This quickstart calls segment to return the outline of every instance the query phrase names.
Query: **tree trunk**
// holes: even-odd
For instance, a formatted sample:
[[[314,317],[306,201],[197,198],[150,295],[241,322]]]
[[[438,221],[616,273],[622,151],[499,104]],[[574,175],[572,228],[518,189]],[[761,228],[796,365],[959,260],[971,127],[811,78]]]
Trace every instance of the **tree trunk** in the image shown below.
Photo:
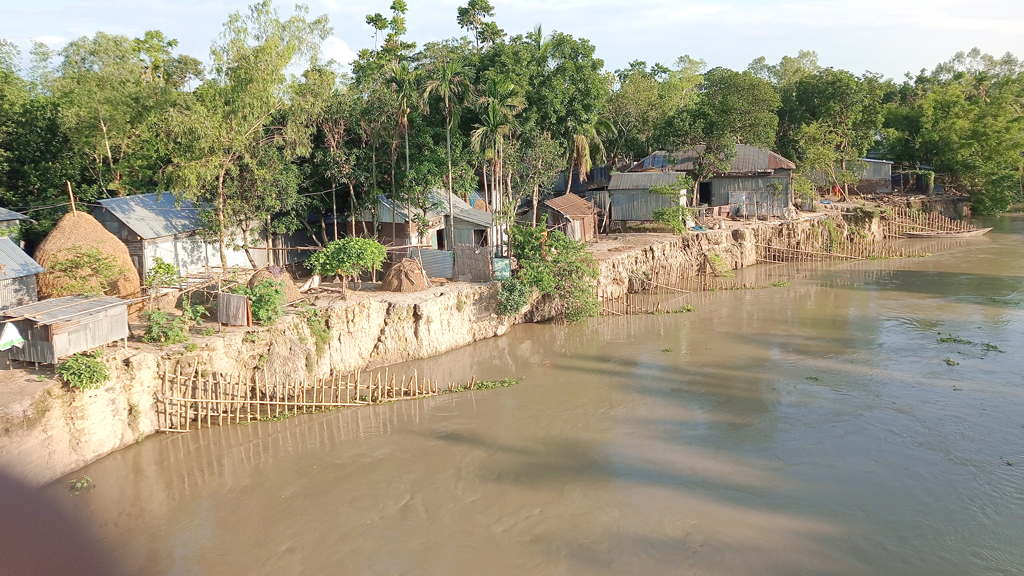
[[[350,179],[348,183],[350,194],[350,209],[351,237],[356,237],[356,198],[354,192],[354,187],[352,182]]]
[[[339,236],[338,231],[338,217],[336,195],[336,191],[337,185],[335,182],[332,188],[332,198],[333,218],[334,240],[338,240]]]
[[[224,191],[224,183],[227,167],[225,163],[222,168],[218,176],[218,188],[217,207],[218,229],[219,251],[221,262],[221,267],[226,268],[227,262],[225,246],[226,242],[225,194]]]
[[[242,228],[242,232],[243,250],[252,268],[256,270],[257,266],[251,253],[250,254],[250,249],[248,237],[248,228],[243,226]]]
[[[453,180],[451,158],[450,121],[446,117],[446,137],[447,153],[448,175],[448,219],[446,249],[454,249],[454,220],[453,197]]]

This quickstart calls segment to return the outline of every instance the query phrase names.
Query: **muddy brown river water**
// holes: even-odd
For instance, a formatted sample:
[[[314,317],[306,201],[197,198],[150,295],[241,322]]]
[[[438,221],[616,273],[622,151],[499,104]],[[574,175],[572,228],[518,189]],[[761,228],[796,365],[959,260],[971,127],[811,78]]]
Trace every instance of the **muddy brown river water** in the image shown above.
[[[151,438],[99,460],[72,476],[90,475],[97,487],[74,497],[63,479],[47,489],[118,557],[128,575],[324,575],[829,574],[971,575],[1024,574],[1024,217],[1009,216],[986,221],[995,231],[925,258],[860,262],[809,268],[780,265],[742,271],[745,275],[796,277],[790,286],[692,296],[696,313],[602,318],[577,326],[523,325],[506,335],[405,367],[438,379],[521,377],[513,387]],[[939,342],[941,332],[975,343]]]

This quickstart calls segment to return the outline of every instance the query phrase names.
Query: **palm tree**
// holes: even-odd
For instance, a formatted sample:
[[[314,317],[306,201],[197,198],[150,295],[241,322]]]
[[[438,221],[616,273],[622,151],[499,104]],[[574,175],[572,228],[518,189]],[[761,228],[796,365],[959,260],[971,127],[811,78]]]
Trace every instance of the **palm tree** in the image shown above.
[[[503,154],[504,140],[519,128],[515,116],[525,108],[526,103],[518,88],[507,78],[498,78],[490,77],[484,87],[482,95],[479,99],[481,122],[471,134],[471,144],[478,153],[490,148],[493,152],[494,161],[492,193],[494,214],[500,218],[505,215],[500,213],[504,204]],[[495,244],[500,248],[502,239],[494,237]],[[496,224],[495,231],[504,230]],[[486,182],[486,169],[484,176]]]
[[[419,87],[421,72],[417,69],[413,69],[408,62],[393,62],[389,68],[390,75],[388,79],[389,86],[395,97],[398,115],[397,122],[397,133],[404,135],[405,151],[405,160],[406,174],[410,173],[409,128],[409,116],[413,106],[421,107],[423,100],[423,95]],[[399,202],[396,197],[393,202]]]
[[[451,126],[459,116],[461,99],[471,86],[467,78],[471,73],[462,57],[458,55],[450,59],[446,53],[444,60],[437,64],[433,72],[434,77],[426,84],[425,97],[435,91],[442,100],[445,119],[448,173],[448,220],[447,233],[450,243],[454,244],[453,178],[451,156]]]

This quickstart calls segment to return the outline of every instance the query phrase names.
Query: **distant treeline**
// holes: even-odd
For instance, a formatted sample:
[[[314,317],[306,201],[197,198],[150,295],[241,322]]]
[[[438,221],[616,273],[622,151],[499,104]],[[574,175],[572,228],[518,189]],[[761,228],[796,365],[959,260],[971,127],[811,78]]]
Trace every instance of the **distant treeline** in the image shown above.
[[[23,229],[29,243],[37,241],[67,209],[67,182],[83,204],[106,197],[164,190],[203,203],[211,234],[222,234],[237,222],[254,232],[269,220],[278,233],[306,227],[308,214],[348,214],[377,204],[372,199],[381,193],[407,206],[422,220],[433,206],[432,190],[446,190],[463,198],[482,186],[499,219],[508,220],[521,198],[549,194],[559,173],[574,168],[582,172],[597,164],[621,167],[656,150],[676,151],[704,145],[697,171],[710,174],[727,166],[738,142],[772,148],[796,162],[801,172],[825,173],[837,184],[857,177],[843,170],[847,161],[872,152],[899,163],[932,165],[953,187],[971,194],[976,212],[1002,211],[1020,198],[1024,152],[1024,79],[1021,62],[1010,54],[997,58],[972,50],[899,82],[870,73],[859,75],[818,65],[816,53],[805,50],[774,65],[759,57],[743,71],[708,67],[704,61],[682,55],[671,67],[634,60],[627,69],[607,72],[589,40],[539,29],[511,36],[498,26],[488,0],[472,0],[453,15],[468,35],[419,47],[406,40],[406,2],[395,0],[387,13],[366,16],[375,33],[374,48],[361,51],[348,74],[340,74],[338,63],[321,59],[319,48],[331,30],[326,16],[312,17],[304,6],[284,19],[269,0],[230,16],[219,39],[212,43],[210,64],[176,52],[177,42],[154,30],[136,39],[101,32],[74,40],[57,52],[36,42],[27,69],[14,43],[0,43],[0,204],[29,215],[39,223]]]

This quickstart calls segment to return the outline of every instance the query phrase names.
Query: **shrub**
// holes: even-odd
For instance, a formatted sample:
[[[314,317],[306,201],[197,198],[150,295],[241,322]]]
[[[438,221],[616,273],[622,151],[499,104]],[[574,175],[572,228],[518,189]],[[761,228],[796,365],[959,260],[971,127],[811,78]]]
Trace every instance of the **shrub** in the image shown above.
[[[522,310],[530,301],[532,294],[532,288],[517,278],[511,278],[501,282],[501,286],[497,294],[498,304],[498,314],[504,316],[513,316],[519,314]]]
[[[56,372],[60,379],[69,387],[76,390],[88,390],[97,388],[110,378],[109,368],[102,361],[102,351],[98,350],[93,353],[76,353],[56,367]]]
[[[683,206],[674,206],[672,207],[655,209],[652,214],[655,222],[666,225],[672,228],[673,232],[680,235],[689,233],[685,223],[692,218],[690,210]]]
[[[179,272],[176,266],[157,257],[147,274],[145,283],[147,287],[156,288],[169,286],[177,284],[179,277]]]
[[[536,289],[541,294],[554,296],[564,307],[564,317],[572,323],[599,314],[600,306],[597,296],[597,278],[599,273],[595,259],[588,249],[586,243],[572,240],[559,231],[545,232],[546,219],[542,219],[540,225],[535,227],[514,226],[509,233],[509,247],[517,262],[516,278],[527,287]],[[506,298],[510,298],[519,287],[512,285]],[[516,303],[510,299],[509,305]]]
[[[286,302],[283,282],[271,280],[265,280],[250,288],[241,284],[232,291],[236,294],[244,295],[249,298],[253,319],[261,325],[268,326],[273,324],[281,315],[283,311],[282,306]]]
[[[375,240],[364,238],[346,238],[329,242],[322,250],[315,253],[305,261],[305,266],[315,274],[325,278],[337,275],[342,276],[344,281],[349,277],[356,277],[365,272],[380,269],[386,258],[386,248]]]
[[[187,325],[187,320],[182,317],[172,318],[167,312],[156,310],[145,314],[148,325],[143,335],[143,341],[150,343],[171,344],[178,344],[187,341],[189,337]]]

